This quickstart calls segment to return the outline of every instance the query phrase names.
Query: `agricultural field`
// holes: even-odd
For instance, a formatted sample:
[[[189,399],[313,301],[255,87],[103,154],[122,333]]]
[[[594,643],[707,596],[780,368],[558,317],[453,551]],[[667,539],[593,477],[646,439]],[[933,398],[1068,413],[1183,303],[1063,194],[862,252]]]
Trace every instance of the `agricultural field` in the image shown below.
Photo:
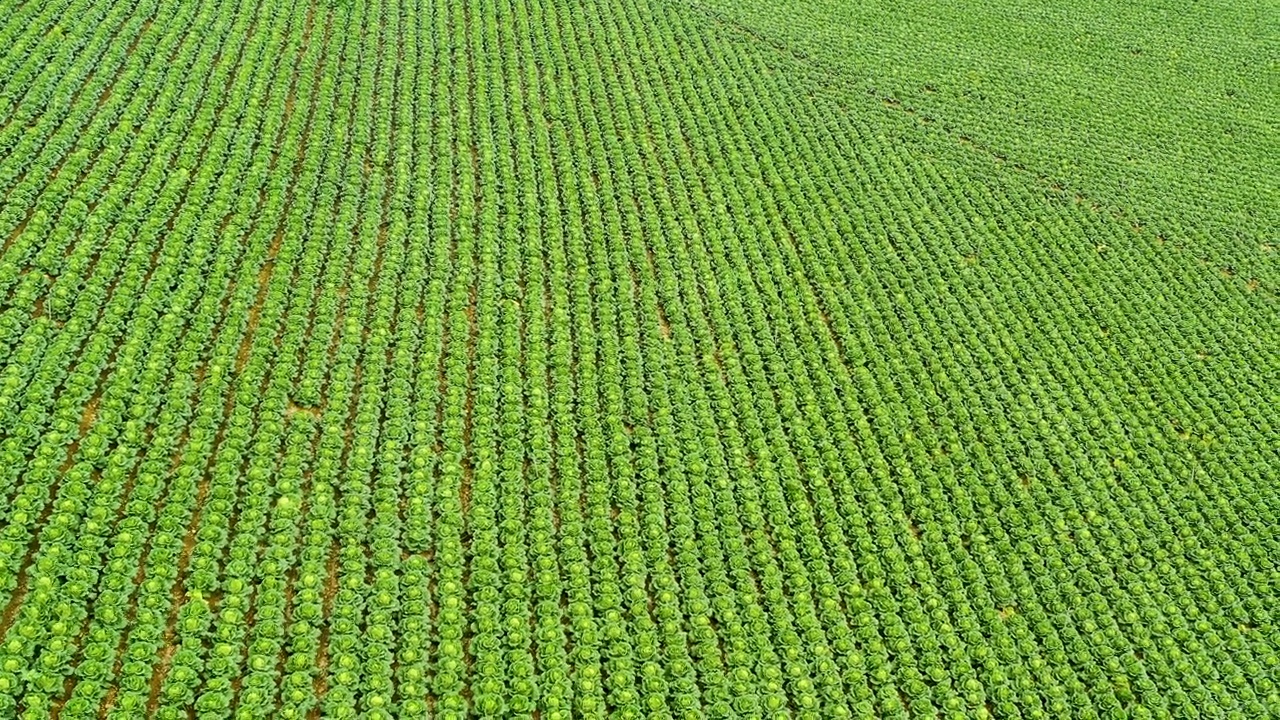
[[[0,0],[0,718],[786,718],[1265,719],[1280,713],[1280,5],[1222,1],[686,0]]]

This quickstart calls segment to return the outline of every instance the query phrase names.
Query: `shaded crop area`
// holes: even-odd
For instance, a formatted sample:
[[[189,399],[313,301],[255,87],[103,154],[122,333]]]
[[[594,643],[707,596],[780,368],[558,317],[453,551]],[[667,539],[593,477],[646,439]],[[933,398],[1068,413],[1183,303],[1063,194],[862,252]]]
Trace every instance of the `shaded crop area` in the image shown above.
[[[778,717],[833,718],[1256,718],[1280,716],[1280,235],[1276,235],[1275,10],[1221,10],[1201,46],[1179,51],[1195,13],[1147,36],[1131,20],[1172,12],[1152,1],[1111,13],[1079,0],[1088,32],[1047,11],[1022,25],[990,21],[991,8],[909,3],[914,25],[874,4],[682,0],[175,0],[0,0],[0,718]],[[1163,96],[1192,85],[1183,107]],[[1135,66],[1105,75],[1116,56]]]

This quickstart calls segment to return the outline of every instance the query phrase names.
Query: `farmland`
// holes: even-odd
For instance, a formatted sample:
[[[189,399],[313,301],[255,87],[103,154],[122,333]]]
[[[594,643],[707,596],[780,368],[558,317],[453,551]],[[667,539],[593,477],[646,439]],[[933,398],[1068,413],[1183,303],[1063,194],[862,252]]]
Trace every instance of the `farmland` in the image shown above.
[[[1280,718],[1280,11],[1264,3],[999,3],[706,0],[136,0],[0,1],[0,718],[759,718]]]

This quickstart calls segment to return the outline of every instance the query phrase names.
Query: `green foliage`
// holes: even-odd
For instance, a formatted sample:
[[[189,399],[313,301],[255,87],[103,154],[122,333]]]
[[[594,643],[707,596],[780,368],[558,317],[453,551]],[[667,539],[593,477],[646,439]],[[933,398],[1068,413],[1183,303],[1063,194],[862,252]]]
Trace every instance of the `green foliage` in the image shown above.
[[[1277,273],[1267,111],[1275,109],[1253,69],[1268,40],[1229,34],[1247,12],[1217,5],[1172,20],[1179,33],[1210,15],[1207,46],[1191,48],[1150,20],[1164,12],[1150,2],[1105,11],[1085,1],[994,18],[986,5],[778,4],[631,0],[455,3],[378,0],[121,3],[11,3],[0,25],[0,402],[0,717],[333,718],[504,717],[1263,718],[1280,712],[1280,585]],[[1223,140],[1215,84],[1229,84],[1242,104],[1233,121],[1258,147]],[[1145,143],[1153,173],[1114,162],[1117,148]],[[1208,156],[1239,168],[1235,175],[1187,170]],[[1096,18],[1096,32],[1056,24],[1073,13]],[[1113,117],[1072,99],[1088,89]],[[1150,84],[1125,95],[1139,70]]]

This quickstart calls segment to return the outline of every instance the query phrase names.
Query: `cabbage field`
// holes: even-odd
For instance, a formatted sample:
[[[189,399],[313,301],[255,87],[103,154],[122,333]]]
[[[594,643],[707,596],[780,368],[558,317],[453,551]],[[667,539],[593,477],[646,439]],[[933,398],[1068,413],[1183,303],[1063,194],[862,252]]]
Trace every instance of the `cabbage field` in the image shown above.
[[[533,718],[1258,719],[1280,715],[1280,6],[1223,0],[941,2],[921,0],[0,0],[0,718]]]

